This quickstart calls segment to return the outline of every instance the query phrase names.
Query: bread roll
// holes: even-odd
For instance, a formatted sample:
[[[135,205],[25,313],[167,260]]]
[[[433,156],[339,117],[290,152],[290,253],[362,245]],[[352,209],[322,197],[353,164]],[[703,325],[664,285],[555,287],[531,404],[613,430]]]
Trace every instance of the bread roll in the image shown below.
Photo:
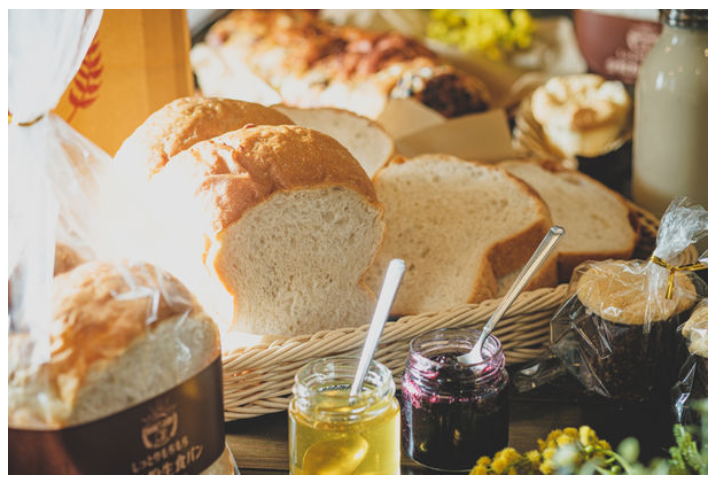
[[[526,184],[500,168],[444,155],[433,154],[407,159],[397,158],[376,174],[375,184],[379,199],[385,204],[386,239],[375,265],[369,274],[369,285],[376,291],[380,286],[385,268],[390,258],[403,258],[406,263],[406,272],[392,310],[394,316],[442,310],[459,304],[477,302],[497,296],[501,279],[522,267],[552,225],[550,213],[544,201]],[[541,282],[550,285],[556,284],[556,261],[546,265]]]
[[[123,262],[113,263],[93,261],[54,278],[50,335],[50,360],[40,365],[27,364],[28,338],[26,334],[11,335],[9,339],[8,418],[9,426],[16,429],[59,429],[95,421],[135,406],[175,387],[197,374],[218,358],[221,352],[218,330],[187,289],[173,277],[148,264]],[[230,457],[225,453],[206,472],[232,472]]]

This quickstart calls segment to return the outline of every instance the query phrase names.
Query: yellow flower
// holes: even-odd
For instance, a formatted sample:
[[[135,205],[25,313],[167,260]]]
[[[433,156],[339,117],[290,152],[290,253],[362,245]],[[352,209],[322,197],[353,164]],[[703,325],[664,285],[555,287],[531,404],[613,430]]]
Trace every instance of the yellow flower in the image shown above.
[[[584,425],[579,428],[579,440],[582,445],[585,446],[595,443],[598,439],[594,430],[588,426]]]
[[[551,461],[545,461],[540,465],[539,470],[542,474],[546,475],[550,475],[553,473],[554,469],[553,465],[552,465]]]
[[[500,458],[505,460],[509,464],[510,464],[518,460],[521,456],[519,452],[511,447],[507,447],[499,452],[495,455],[495,459]]]
[[[479,466],[485,466],[485,467],[489,466],[491,462],[491,458],[487,456],[483,456],[478,459],[477,464]]]
[[[506,468],[508,463],[502,458],[498,458],[496,457],[492,463],[491,468],[495,474],[502,474]]]
[[[539,439],[537,440],[539,451],[544,451],[544,450],[547,446],[545,441],[541,439]]]
[[[532,451],[528,451],[525,455],[528,460],[531,464],[534,469],[538,467],[542,460],[542,457],[539,451],[535,450],[530,450]]]
[[[543,458],[546,461],[551,460],[557,450],[553,447],[548,447],[542,452]]]
[[[566,434],[562,434],[557,438],[556,442],[558,446],[565,446],[574,443],[575,439],[571,437]]]
[[[470,475],[487,475],[487,468],[483,466],[479,465],[477,465],[471,470]]]
[[[577,429],[572,427],[568,427],[563,430],[563,433],[576,440],[579,434]]]

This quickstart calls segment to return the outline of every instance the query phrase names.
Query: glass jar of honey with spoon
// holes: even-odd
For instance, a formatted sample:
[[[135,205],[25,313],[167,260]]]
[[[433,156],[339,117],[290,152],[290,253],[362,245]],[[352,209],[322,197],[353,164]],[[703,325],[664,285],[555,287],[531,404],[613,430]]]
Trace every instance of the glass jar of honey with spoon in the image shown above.
[[[301,368],[296,376],[293,391],[294,396],[289,405],[289,460],[291,474],[333,474],[337,475],[400,474],[400,408],[395,396],[395,386],[389,369],[376,361],[371,362],[362,390],[355,396],[350,396],[350,389],[358,364],[358,358],[335,358],[318,359]]]

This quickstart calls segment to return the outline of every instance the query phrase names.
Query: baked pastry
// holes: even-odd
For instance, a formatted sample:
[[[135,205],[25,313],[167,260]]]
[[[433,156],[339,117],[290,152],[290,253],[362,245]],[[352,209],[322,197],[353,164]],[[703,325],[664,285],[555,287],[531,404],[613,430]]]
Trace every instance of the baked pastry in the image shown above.
[[[195,414],[187,413],[183,401],[169,396],[167,392],[191,380],[198,389],[197,376],[216,364],[213,376],[219,378],[211,393],[202,393],[195,399],[206,412],[202,414],[204,426],[219,432],[205,435],[205,451],[217,453],[212,459],[192,469],[209,473],[233,473],[232,459],[224,444],[219,332],[186,288],[170,275],[148,264],[123,262],[112,263],[92,261],[54,278],[51,321],[48,333],[50,348],[49,360],[41,364],[28,364],[27,351],[31,349],[28,334],[11,334],[9,338],[8,415],[11,443],[10,472],[69,473],[133,473],[133,467],[122,450],[127,444],[133,451],[138,441],[140,455],[146,451],[141,442],[149,429],[128,411],[152,414],[151,401],[160,396],[165,406],[174,404],[178,409],[175,414],[181,424],[162,445],[155,437],[150,446],[160,450],[185,436]],[[122,427],[119,434],[102,434],[109,427],[115,428]]]
[[[206,96],[233,91],[228,87],[222,87],[221,83],[244,82],[238,76],[248,69],[276,90],[285,104],[301,107],[334,107],[347,109],[375,119],[382,111],[389,97],[411,97],[448,117],[487,110],[490,97],[482,81],[440,61],[435,54],[420,43],[396,32],[376,33],[349,27],[336,26],[318,18],[316,12],[299,10],[236,10],[214,24],[207,34],[204,43],[195,46],[190,57],[200,85]],[[226,69],[233,70],[222,82],[215,79]]]
[[[560,169],[551,170],[534,163],[522,161],[506,161],[498,165],[532,186],[546,202],[552,215],[554,223],[565,228],[565,235],[557,247],[560,281],[569,281],[575,268],[586,260],[627,259],[632,257],[638,237],[631,220],[631,211],[622,197],[590,177],[575,171]]]
[[[459,304],[477,302],[497,296],[501,278],[523,267],[553,223],[547,205],[528,185],[500,168],[445,155],[432,154],[409,159],[396,158],[374,176],[374,182],[378,196],[385,206],[386,238],[375,265],[369,274],[369,285],[376,291],[380,286],[388,260],[401,257],[406,263],[406,272],[392,309],[394,316],[442,310]],[[553,259],[532,282],[531,288],[556,285],[557,277],[556,263]]]
[[[322,132],[332,137],[341,143],[357,159],[368,175],[372,177],[378,169],[387,163],[395,155],[395,143],[388,133],[376,122],[347,110],[331,108],[322,108],[304,109],[278,105],[272,107],[290,117],[295,124]]]
[[[531,107],[534,118],[541,126],[549,142],[567,156],[578,156],[594,157],[604,153],[609,144],[616,140],[629,121],[631,112],[631,99],[623,85],[617,81],[608,81],[596,74],[580,74],[552,78],[544,85],[536,89],[531,98]]]
[[[609,261],[588,263],[577,269],[575,289],[577,300],[584,307],[583,316],[573,323],[580,335],[579,344],[584,363],[580,368],[582,379],[591,388],[595,388],[604,395],[618,399],[645,400],[651,391],[669,389],[675,381],[677,369],[677,327],[687,319],[698,297],[689,275],[683,272],[676,273],[673,297],[669,299],[662,297],[656,300],[649,296],[649,282],[646,262],[634,260],[630,261]]]
[[[708,397],[708,299],[704,299],[696,307],[682,329],[682,335],[686,340],[690,356],[687,360],[686,366],[682,370],[690,368],[684,376],[684,378],[691,381],[691,387],[688,396],[689,399],[696,400]]]

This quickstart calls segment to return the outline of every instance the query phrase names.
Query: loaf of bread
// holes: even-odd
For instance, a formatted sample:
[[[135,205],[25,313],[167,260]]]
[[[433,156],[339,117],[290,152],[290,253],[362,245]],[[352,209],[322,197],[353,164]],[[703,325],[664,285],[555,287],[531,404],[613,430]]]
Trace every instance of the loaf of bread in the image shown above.
[[[384,268],[391,258],[403,258],[406,263],[406,272],[393,307],[394,316],[440,310],[464,303],[477,302],[498,296],[500,279],[513,273],[524,265],[551,226],[552,220],[547,206],[531,187],[500,168],[444,155],[423,155],[412,159],[396,158],[376,174],[374,181],[379,198],[385,206],[386,238],[377,262],[369,275],[369,284],[376,290],[382,281]],[[532,287],[557,284],[556,262],[547,264]]]
[[[609,81],[595,74],[582,74],[552,78],[543,86],[536,89],[532,97],[531,105],[534,118],[540,123],[549,142],[567,156],[579,155],[589,157],[594,157],[604,153],[606,148],[615,141],[624,127],[629,123],[631,111],[631,100],[624,86],[618,81]]]
[[[247,125],[282,125],[293,124],[289,118],[277,111],[255,103],[217,98],[189,98],[176,99],[155,112],[127,138],[115,155],[114,159],[116,164],[121,164],[124,170],[133,168],[150,178],[164,167],[171,157],[197,143],[227,132],[242,128]]]
[[[230,104],[234,111],[244,113],[228,132],[221,133],[225,125],[216,121],[217,108],[194,118],[191,128],[183,130],[184,139],[171,127],[177,117],[155,113],[125,143],[115,162],[126,162],[125,147],[142,146],[136,151],[148,165],[145,172],[154,173],[148,183],[146,209],[152,213],[152,226],[146,226],[136,255],[162,266],[183,281],[223,328],[233,321],[232,328],[241,332],[281,336],[314,333],[319,330],[368,324],[376,298],[361,280],[371,264],[383,237],[382,209],[370,180],[357,160],[338,141],[318,131],[291,125],[271,126],[257,124],[292,122],[278,111],[248,103],[212,100],[212,106]],[[164,161],[164,140],[153,138],[151,133],[174,133],[176,147]]]
[[[214,78],[226,68],[234,70],[235,81],[229,75],[223,82],[244,82],[238,76],[248,69],[275,89],[285,104],[301,107],[335,107],[347,109],[375,119],[382,111],[388,98],[413,98],[448,117],[487,110],[490,97],[482,81],[440,61],[435,54],[420,43],[396,32],[376,33],[332,25],[318,18],[316,12],[297,10],[236,10],[212,26],[203,43],[192,49],[191,61],[205,96],[233,91]]]
[[[386,164],[395,153],[395,143],[389,134],[376,122],[347,110],[331,108],[322,108],[304,109],[288,106],[278,105],[272,107],[288,116],[297,125],[319,131],[332,137],[341,143],[357,159],[368,175],[371,178],[379,168]]]
[[[84,264],[54,278],[53,286],[52,314],[49,332],[51,354],[48,361],[39,365],[27,363],[26,351],[30,348],[28,334],[13,334],[9,335],[8,412],[9,427],[17,429],[59,429],[95,421],[132,407],[174,388],[203,370],[221,355],[219,331],[186,288],[172,276],[148,264],[123,262],[113,263],[95,261]],[[231,456],[225,452],[206,472],[232,474]],[[212,396],[221,399],[221,393]]]
[[[631,211],[621,196],[591,178],[576,171],[560,169],[551,170],[534,163],[522,161],[507,161],[498,165],[532,186],[548,205],[555,224],[565,227],[566,233],[557,248],[560,280],[565,282],[570,280],[574,268],[586,260],[625,259],[631,258],[639,235],[633,227],[631,220]]]

